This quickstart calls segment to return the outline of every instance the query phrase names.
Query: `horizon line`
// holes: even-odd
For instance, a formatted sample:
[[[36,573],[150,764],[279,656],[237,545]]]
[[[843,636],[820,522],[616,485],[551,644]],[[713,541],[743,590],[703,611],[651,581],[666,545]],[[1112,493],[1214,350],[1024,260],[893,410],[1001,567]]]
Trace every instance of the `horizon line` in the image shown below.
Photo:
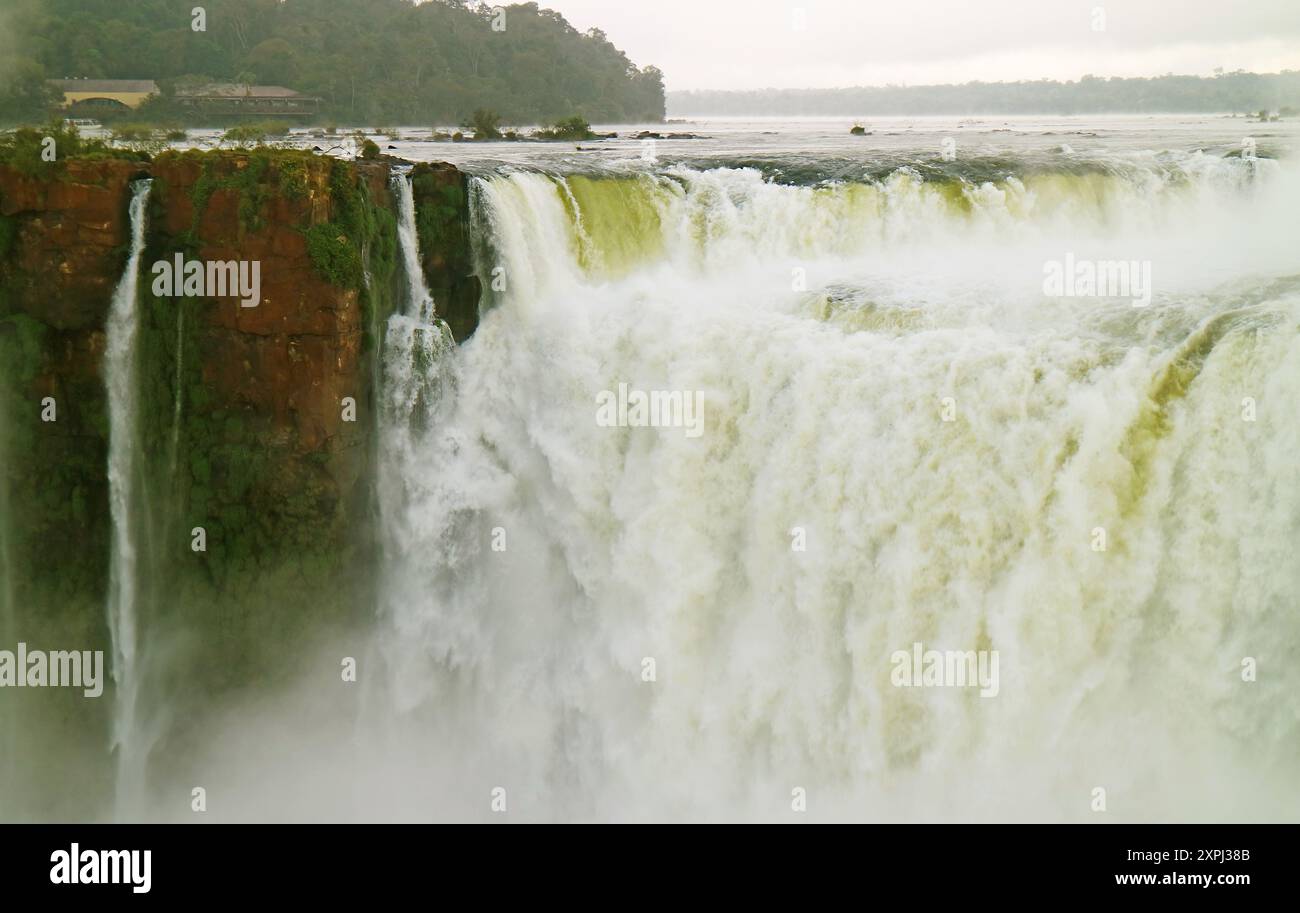
[[[764,92],[829,92],[863,90],[907,89],[963,87],[975,85],[1014,85],[1026,83],[1054,83],[1064,85],[1078,84],[1087,79],[1099,81],[1130,80],[1152,80],[1174,78],[1192,78],[1210,80],[1234,76],[1280,76],[1300,74],[1300,70],[1285,69],[1271,72],[1238,69],[1208,75],[1192,73],[1166,73],[1153,76],[1101,76],[1093,74],[1084,74],[1075,79],[1060,80],[1048,77],[1022,78],[1011,80],[968,80],[964,82],[926,83],[910,83],[862,84],[820,87],[776,87],[772,86],[734,89],[716,88],[664,89],[666,94],[699,92],[720,93]]]

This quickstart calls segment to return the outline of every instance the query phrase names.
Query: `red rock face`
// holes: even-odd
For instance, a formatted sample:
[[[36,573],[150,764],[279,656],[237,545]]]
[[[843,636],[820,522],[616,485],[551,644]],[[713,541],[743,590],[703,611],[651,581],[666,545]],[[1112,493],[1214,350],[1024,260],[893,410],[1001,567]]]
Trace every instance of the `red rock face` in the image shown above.
[[[104,319],[127,255],[130,182],[139,168],[126,161],[67,162],[31,178],[0,165],[0,217],[7,242],[0,251],[0,502],[5,506],[0,525],[10,576],[5,583],[13,597],[10,633],[30,643],[67,644],[89,649],[107,648],[104,600],[108,578],[111,535],[108,502],[105,398],[101,369],[105,346]],[[60,701],[57,695],[10,705],[11,720],[33,739],[33,784],[50,757],[58,757],[93,791],[104,767],[95,757],[107,740],[108,712],[97,702]],[[18,800],[7,803],[10,810],[28,801],[80,818],[86,812],[69,807],[66,789],[14,788],[0,777],[0,792]],[[42,421],[46,398],[53,399],[56,421]]]
[[[203,326],[204,381],[215,409],[239,409],[261,420],[262,430],[301,453],[346,449],[358,443],[365,422],[345,423],[340,403],[347,395],[364,404],[369,383],[361,374],[363,327],[359,292],[330,285],[312,266],[303,229],[334,218],[328,184],[330,160],[316,159],[307,169],[305,193],[297,197],[269,193],[258,210],[257,228],[241,224],[242,195],[238,187],[214,190],[196,221],[194,192],[206,166],[194,158],[164,156],[151,166],[119,160],[72,160],[58,176],[27,176],[0,165],[0,213],[18,220],[17,240],[4,272],[11,307],[54,329],[74,333],[63,338],[63,347],[83,355],[72,364],[60,357],[60,376],[43,376],[40,389],[58,390],[71,372],[97,377],[107,309],[124,262],[129,233],[127,210],[132,179],[151,174],[156,180],[150,214],[150,251],[142,265],[142,284],[150,283],[152,260],[183,251],[175,239],[190,238],[198,245],[184,250],[187,259],[260,262],[260,301],[256,307],[242,308],[234,298],[190,303]],[[387,201],[387,166],[368,166],[365,175],[375,200]],[[232,152],[208,169],[230,176],[250,166],[248,156]],[[275,188],[279,175],[264,174],[262,183]]]
[[[109,159],[74,160],[32,178],[0,166],[0,421],[0,485],[14,523],[0,530],[14,566],[25,569],[13,586],[27,640],[108,648],[105,610],[112,536],[107,483],[107,407],[102,373],[106,317],[128,253],[131,180],[153,177],[140,279],[138,363],[140,486],[138,576],[137,614],[141,631],[168,647],[151,661],[148,689],[165,691],[176,712],[161,755],[180,771],[185,747],[220,694],[293,672],[289,665],[374,612],[371,465],[376,404],[374,346],[385,304],[401,294],[393,220],[376,218],[374,207],[393,207],[384,162],[340,164],[318,156],[224,152],[215,154],[163,154],[149,164]],[[437,241],[421,243],[438,301],[477,300],[464,241],[463,176],[447,166],[425,187],[440,219]],[[238,300],[155,296],[153,264],[182,260],[259,262],[260,301],[243,308]],[[348,276],[314,260],[307,233],[319,225],[355,225],[360,204],[377,273],[368,291],[334,285],[324,275]],[[86,777],[101,771],[106,719],[72,715],[51,737],[48,755],[88,757]],[[39,421],[42,396],[58,400],[58,423]],[[190,549],[193,526],[207,529],[207,551]],[[345,413],[344,398],[355,400],[355,422]]]
[[[57,425],[33,425],[8,467],[12,484],[44,467],[59,473],[60,492],[49,491],[49,501],[82,504],[95,523],[44,515],[37,524],[50,543],[64,537],[99,557],[107,554],[106,413],[102,373],[105,320],[127,255],[131,180],[152,176],[146,249],[141,262],[141,377],[143,450],[155,453],[160,432],[171,440],[172,400],[179,400],[179,467],[198,466],[192,477],[167,482],[184,511],[196,503],[194,522],[220,523],[232,514],[256,519],[256,541],[233,543],[228,528],[223,543],[272,564],[278,543],[315,541],[326,555],[356,545],[355,514],[365,510],[371,435],[375,426],[372,353],[366,350],[368,311],[379,298],[329,283],[313,262],[305,233],[314,226],[341,221],[339,187],[365,187],[373,206],[392,207],[387,163],[344,165],[322,157],[226,152],[206,155],[165,154],[150,164],[109,159],[73,160],[34,177],[0,166],[0,211],[13,238],[0,262],[0,335],[8,353],[38,346],[39,356],[12,379],[15,414],[33,412],[45,395],[58,399],[60,412]],[[238,298],[152,297],[155,262],[185,260],[258,262],[261,296],[255,307],[241,307]],[[185,331],[178,360],[178,330]]]
[[[138,164],[120,160],[70,161],[31,177],[0,164],[0,216],[8,220],[14,235],[8,255],[0,258],[0,330],[5,362],[0,364],[6,427],[0,429],[7,482],[16,511],[31,488],[43,490],[47,497],[28,506],[39,515],[20,518],[33,534],[21,542],[22,559],[45,562],[51,580],[75,580],[71,590],[92,588],[104,569],[108,549],[105,406],[101,368],[105,346],[104,324],[110,300],[125,263],[129,234],[130,181],[141,172]],[[95,601],[92,594],[69,592],[48,610],[78,611],[79,596]],[[39,406],[47,396],[55,401],[57,421],[39,422]]]
[[[317,273],[309,256],[303,229],[334,219],[328,183],[330,163],[328,159],[314,159],[306,174],[306,193],[296,198],[269,193],[256,213],[256,228],[241,222],[241,205],[248,206],[239,188],[220,187],[212,192],[197,222],[194,217],[194,189],[203,176],[201,165],[184,157],[161,158],[152,169],[161,186],[162,223],[155,234],[164,240],[184,238],[192,228],[197,248],[186,253],[187,259],[259,262],[261,301],[254,307],[241,307],[236,298],[205,300],[195,311],[204,325],[203,380],[216,408],[235,408],[270,422],[268,430],[299,453],[345,449],[359,442],[366,422],[344,422],[341,400],[348,395],[363,403],[369,392],[361,371],[363,326],[359,292],[333,286]],[[233,153],[210,167],[209,177],[230,178],[249,165],[248,157]],[[163,240],[150,252],[167,259],[182,251]],[[274,189],[281,177],[269,171],[260,182]]]
[[[108,303],[123,266],[128,235],[127,214],[130,181],[142,171],[139,165],[120,160],[73,161],[68,162],[58,174],[29,177],[0,164],[0,215],[15,218],[20,227],[12,256],[5,268],[14,307],[57,329],[95,330],[102,327]]]

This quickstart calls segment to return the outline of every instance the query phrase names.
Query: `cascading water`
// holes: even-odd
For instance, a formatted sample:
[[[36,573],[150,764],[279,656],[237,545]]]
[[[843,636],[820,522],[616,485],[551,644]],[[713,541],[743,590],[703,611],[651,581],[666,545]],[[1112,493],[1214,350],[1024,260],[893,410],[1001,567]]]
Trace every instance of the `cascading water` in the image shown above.
[[[142,180],[134,183],[130,209],[131,238],[126,266],[113,295],[107,320],[104,371],[109,417],[109,448],[108,475],[113,535],[108,612],[112,651],[112,676],[116,687],[111,745],[117,754],[117,786],[116,801],[119,812],[131,808],[142,792],[144,758],[138,738],[139,642],[136,614],[136,541],[133,520],[137,501],[138,455],[136,360],[138,329],[137,309],[139,264],[144,245],[148,196],[152,181]]]
[[[407,299],[403,310],[390,318],[386,332],[385,361],[388,429],[404,437],[413,428],[421,427],[441,395],[445,380],[442,364],[453,343],[449,328],[436,314],[436,306],[424,277],[420,259],[413,192],[409,177],[397,174],[392,181],[398,201],[398,231],[404,272],[407,279]]]
[[[404,311],[406,316],[423,321],[432,321],[435,309],[433,299],[424,279],[420,261],[413,188],[410,177],[399,174],[394,176],[392,182],[398,202],[398,233],[404,270],[407,280],[408,297]]]
[[[909,168],[866,182],[781,187],[744,168],[559,178],[524,172],[477,179],[472,194],[483,277],[499,266],[508,283],[455,363],[457,394],[422,438],[408,440],[385,520],[402,550],[388,570],[389,648],[400,707],[427,715],[435,756],[421,759],[456,783],[509,788],[515,813],[541,818],[774,818],[790,814],[792,789],[805,788],[809,813],[822,818],[1086,818],[1098,786],[1121,817],[1289,817],[1300,807],[1300,724],[1285,697],[1300,684],[1289,656],[1300,647],[1300,566],[1291,555],[1299,534],[1300,266],[1288,228],[1300,199],[1294,170],[1195,154],[1085,173],[1032,173],[985,181],[926,181]],[[1151,260],[1152,302],[1044,295],[1044,262],[1065,256]],[[968,689],[896,687],[890,657],[913,647],[999,652],[1002,682],[995,698]],[[605,427],[596,421],[597,396],[620,387],[701,393],[705,432],[696,439],[673,427]],[[390,363],[390,407],[414,400],[402,358]],[[478,803],[439,795],[444,814],[480,815]],[[1247,683],[1240,672],[1247,657],[1272,670]]]
[[[454,342],[447,324],[437,317],[434,299],[426,283],[420,261],[413,190],[409,176],[398,174],[391,181],[398,203],[398,231],[403,267],[407,282],[407,297],[403,309],[389,318],[385,334],[382,430],[383,453],[380,484],[381,506],[385,515],[393,518],[401,514],[406,484],[416,446],[447,389]],[[390,526],[385,548],[395,561],[410,539]]]

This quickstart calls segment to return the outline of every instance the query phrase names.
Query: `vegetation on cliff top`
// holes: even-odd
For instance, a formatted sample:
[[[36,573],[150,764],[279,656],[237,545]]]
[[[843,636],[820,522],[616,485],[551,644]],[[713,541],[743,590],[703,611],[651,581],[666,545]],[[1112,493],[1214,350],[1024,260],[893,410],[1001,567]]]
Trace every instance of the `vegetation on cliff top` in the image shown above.
[[[54,100],[44,79],[71,77],[157,80],[164,95],[130,116],[164,122],[195,117],[174,107],[167,93],[183,78],[280,85],[323,99],[323,118],[352,123],[454,123],[481,107],[499,111],[510,123],[545,123],[577,113],[591,120],[609,122],[658,121],[665,115],[662,74],[655,66],[637,67],[596,28],[580,33],[559,14],[531,2],[495,7],[448,0],[207,0],[205,31],[193,31],[191,5],[164,0],[7,0],[14,10],[3,23],[19,53],[8,64],[0,91],[0,122],[40,121]]]
[[[118,147],[97,139],[87,139],[80,136],[75,127],[56,121],[43,128],[22,128],[0,136],[0,164],[7,165],[24,174],[31,176],[51,167],[57,168],[71,159],[101,158],[134,161],[148,161],[148,152],[142,149]]]
[[[259,146],[248,150],[230,151],[167,151],[157,157],[158,163],[179,160],[199,164],[200,174],[191,191],[193,206],[193,219],[187,243],[196,243],[196,233],[213,193],[219,190],[231,190],[238,195],[240,229],[248,233],[262,228],[264,206],[276,194],[293,199],[300,198],[308,191],[308,172],[314,161],[327,161],[308,151]]]
[[[387,227],[384,210],[372,204],[367,187],[353,164],[303,150],[258,146],[247,150],[166,152],[157,158],[162,163],[174,158],[199,164],[201,172],[191,191],[194,220],[185,243],[197,244],[197,232],[213,193],[222,189],[238,195],[240,231],[255,232],[263,227],[266,204],[277,195],[297,200],[308,194],[314,173],[318,181],[323,174],[331,202],[331,220],[302,226],[309,256],[318,276],[339,288],[359,290],[364,286],[367,253],[382,249]]]

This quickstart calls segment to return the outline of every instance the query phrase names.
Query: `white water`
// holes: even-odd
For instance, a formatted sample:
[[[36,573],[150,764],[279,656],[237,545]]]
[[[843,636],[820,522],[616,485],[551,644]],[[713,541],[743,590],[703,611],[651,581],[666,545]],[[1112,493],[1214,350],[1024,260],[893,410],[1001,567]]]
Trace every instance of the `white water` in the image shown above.
[[[402,310],[390,317],[386,333],[385,354],[386,430],[405,438],[413,424],[418,425],[425,420],[439,398],[444,379],[438,367],[444,354],[454,345],[449,328],[436,314],[436,305],[425,280],[420,260],[412,188],[409,178],[399,175],[392,180],[398,199],[398,229],[404,274],[407,280],[407,299]],[[396,446],[406,447],[405,439]]]
[[[456,388],[429,430],[403,450],[401,495],[385,500],[391,541],[402,543],[389,571],[388,647],[399,707],[428,728],[432,815],[486,818],[489,789],[507,787],[514,819],[791,818],[791,789],[807,789],[809,817],[926,820],[961,818],[1077,820],[1293,818],[1300,809],[1295,651],[1300,648],[1300,461],[1300,265],[1293,228],[1300,186],[1293,169],[1189,154],[1175,164],[1138,160],[1113,182],[1017,180],[965,187],[963,216],[905,171],[873,186],[780,187],[744,170],[685,171],[592,189],[523,172],[476,181],[473,195],[483,274],[500,264],[509,286],[450,364]],[[1042,295],[1043,260],[1075,257],[1151,259],[1157,288],[1153,304]],[[1000,651],[1000,695],[986,700],[965,689],[892,687],[890,655],[919,641],[928,648]],[[694,441],[677,429],[598,427],[594,396],[623,382],[642,389],[704,391],[706,433]],[[1181,356],[1192,366],[1184,395],[1171,394],[1166,371]],[[409,402],[410,378],[389,376],[400,405]],[[1258,682],[1242,682],[1242,658],[1259,662]],[[1108,814],[1091,811],[1096,787],[1107,790]],[[1258,403],[1257,421],[1241,421],[1244,396]],[[792,551],[793,528],[806,530],[807,551]],[[1192,344],[1212,331],[1222,335],[1201,354]],[[1091,548],[1097,527],[1107,530],[1107,551]],[[642,681],[645,658],[655,659],[656,681]]]
[[[384,357],[384,399],[381,428],[380,500],[384,515],[395,518],[403,513],[409,479],[424,432],[449,383],[446,367],[455,343],[447,325],[436,316],[436,306],[426,282],[420,262],[412,187],[408,176],[395,175],[392,182],[398,202],[398,229],[403,268],[407,281],[407,297],[403,309],[389,318],[385,334]],[[384,547],[394,565],[402,563],[410,537],[396,524],[388,524]]]
[[[143,179],[134,185],[130,207],[131,239],[127,263],[112,298],[106,328],[104,372],[109,414],[109,448],[108,475],[113,535],[107,612],[111,639],[115,702],[112,727],[112,748],[117,752],[117,782],[116,803],[119,810],[131,808],[142,792],[144,755],[139,744],[137,718],[139,692],[136,556],[135,532],[131,520],[136,502],[137,460],[138,448],[136,362],[138,327],[137,298],[139,267],[146,227],[146,208],[151,182]]]
[[[432,321],[435,307],[433,299],[425,281],[420,263],[413,190],[410,178],[398,174],[392,181],[398,200],[398,232],[404,270],[407,279],[408,297],[405,312],[406,316],[424,321]]]

